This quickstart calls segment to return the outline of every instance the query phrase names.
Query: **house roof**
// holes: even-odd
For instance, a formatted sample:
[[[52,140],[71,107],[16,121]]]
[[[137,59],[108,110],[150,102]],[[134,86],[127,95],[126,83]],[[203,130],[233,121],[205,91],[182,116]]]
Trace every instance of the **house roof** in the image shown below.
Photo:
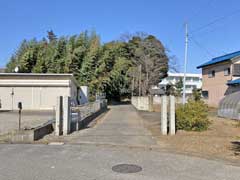
[[[237,51],[235,52],[221,56],[214,58],[211,60],[197,67],[198,69],[201,68],[211,65],[216,64],[222,62],[228,61],[235,57],[240,56],[240,51]]]
[[[227,83],[227,85],[236,85],[240,84],[240,78],[237,79],[233,80],[232,80]]]
[[[69,77],[73,76],[73,74],[53,73],[0,73],[0,76],[20,76],[18,77],[23,76],[21,77],[26,76],[24,77],[29,76],[36,76],[34,77],[41,76],[48,77],[52,76],[56,76],[61,77],[59,76],[65,77],[69,76]]]
[[[74,77],[73,74],[66,74],[48,73],[0,73],[0,80],[12,80],[12,79],[16,80],[16,79],[20,80],[24,80],[26,81],[30,79],[45,80],[63,80],[67,79],[71,80],[76,84],[74,85],[79,86],[78,82],[77,81]]]

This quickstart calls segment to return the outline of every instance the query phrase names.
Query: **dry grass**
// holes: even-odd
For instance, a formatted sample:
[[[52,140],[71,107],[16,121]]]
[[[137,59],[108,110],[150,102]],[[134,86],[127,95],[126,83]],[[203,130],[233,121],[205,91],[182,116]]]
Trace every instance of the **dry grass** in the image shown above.
[[[150,116],[149,114],[147,115],[141,114],[145,120],[145,124],[148,129],[152,132],[153,136],[155,136],[159,144],[163,147],[170,150],[190,154],[196,154],[200,156],[204,156],[212,158],[218,158],[232,161],[240,163],[240,123],[237,121],[216,117],[216,109],[209,109],[209,118],[212,122],[211,126],[207,131],[199,132],[194,132],[178,131],[176,136],[162,136],[160,132],[160,121],[159,116],[155,115]]]

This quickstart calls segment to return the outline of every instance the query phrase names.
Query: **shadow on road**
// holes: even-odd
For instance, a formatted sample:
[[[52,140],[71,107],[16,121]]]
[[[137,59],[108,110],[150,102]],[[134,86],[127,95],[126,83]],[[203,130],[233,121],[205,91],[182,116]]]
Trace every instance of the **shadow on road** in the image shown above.
[[[231,142],[232,144],[232,150],[233,150],[235,155],[240,155],[240,141],[235,141]]]
[[[112,101],[114,100],[110,101],[109,100],[108,105],[115,106],[123,105],[127,105],[131,104],[131,101]]]
[[[93,120],[95,120],[100,116],[105,113],[106,113],[111,109],[107,108],[94,113],[91,115],[85,118],[81,121],[80,122],[79,127],[80,125],[79,129],[77,129],[76,124],[76,122],[72,122],[71,125],[71,129],[70,133],[72,133],[76,131],[90,128],[94,126],[95,124],[93,123],[97,123]]]

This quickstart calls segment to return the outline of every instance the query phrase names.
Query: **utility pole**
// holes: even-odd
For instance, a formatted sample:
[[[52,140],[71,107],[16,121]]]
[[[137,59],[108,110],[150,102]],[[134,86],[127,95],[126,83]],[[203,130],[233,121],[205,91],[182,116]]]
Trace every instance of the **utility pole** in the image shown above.
[[[184,67],[184,72],[183,87],[183,92],[182,103],[185,104],[186,102],[186,75],[187,67],[188,51],[188,25],[189,24],[185,23],[185,52]]]
[[[139,96],[141,96],[141,79],[142,81],[141,75],[142,77],[141,73],[142,69],[142,65],[140,63],[139,68]]]
[[[133,97],[134,93],[134,89],[135,85],[134,82],[135,80],[133,76],[132,83],[132,94],[131,94]]]

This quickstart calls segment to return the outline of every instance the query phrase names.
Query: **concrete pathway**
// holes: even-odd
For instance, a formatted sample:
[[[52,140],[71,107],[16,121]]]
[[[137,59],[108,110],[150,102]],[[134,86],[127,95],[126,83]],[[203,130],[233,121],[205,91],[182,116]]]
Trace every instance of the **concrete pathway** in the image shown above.
[[[70,142],[75,143],[82,143],[105,144],[115,144],[119,145],[142,146],[151,146],[156,144],[156,142],[153,138],[151,134],[144,126],[143,121],[136,111],[133,106],[129,105],[118,105],[114,106],[110,106],[110,111],[99,121],[95,127],[82,130],[73,134]]]

